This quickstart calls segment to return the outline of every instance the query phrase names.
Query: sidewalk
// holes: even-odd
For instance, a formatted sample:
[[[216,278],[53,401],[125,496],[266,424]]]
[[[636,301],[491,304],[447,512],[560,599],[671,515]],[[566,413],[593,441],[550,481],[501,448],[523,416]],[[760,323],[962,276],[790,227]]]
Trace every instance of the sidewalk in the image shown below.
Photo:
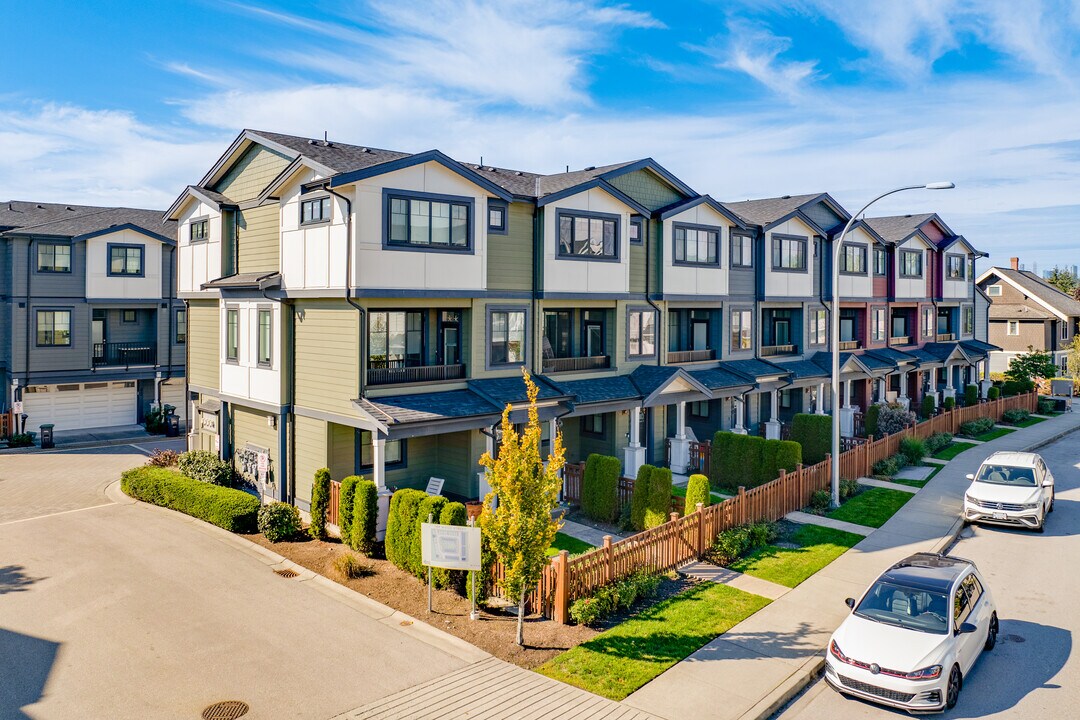
[[[1069,413],[988,442],[953,459],[888,522],[820,572],[679,663],[624,700],[624,704],[670,720],[705,717],[721,720],[756,720],[768,717],[816,677],[822,668],[827,639],[848,613],[843,599],[857,595],[889,565],[913,553],[923,551],[943,551],[951,545],[962,526],[959,517],[963,494],[969,484],[964,475],[975,472],[983,459],[992,452],[1002,450],[1034,450],[1080,428],[1080,414]]]
[[[126,425],[122,426],[56,431],[54,435],[54,449],[44,451],[40,446],[40,433],[36,428],[29,428],[35,432],[35,447],[15,448],[0,447],[0,454],[20,454],[113,446],[135,443],[148,443],[156,440],[164,447],[170,447],[178,442],[186,443],[186,437],[182,431],[180,436],[172,438],[148,433],[142,425]]]

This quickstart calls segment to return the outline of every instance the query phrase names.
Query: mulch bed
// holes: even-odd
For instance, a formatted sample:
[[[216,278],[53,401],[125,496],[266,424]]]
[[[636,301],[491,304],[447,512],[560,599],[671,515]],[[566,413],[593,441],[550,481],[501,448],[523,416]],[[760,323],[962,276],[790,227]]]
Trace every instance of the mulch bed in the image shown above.
[[[499,658],[528,669],[538,666],[555,656],[597,635],[602,630],[573,625],[561,625],[538,615],[526,616],[524,631],[525,647],[514,644],[517,618],[507,613],[480,608],[482,616],[476,621],[469,620],[470,603],[467,599],[450,590],[435,590],[433,600],[434,613],[427,613],[427,587],[416,578],[404,572],[386,560],[365,558],[373,573],[367,577],[345,580],[334,570],[333,563],[338,556],[351,551],[336,540],[320,541],[309,539],[271,543],[260,534],[242,536],[306,568],[468,642]],[[677,582],[666,580],[664,586]]]

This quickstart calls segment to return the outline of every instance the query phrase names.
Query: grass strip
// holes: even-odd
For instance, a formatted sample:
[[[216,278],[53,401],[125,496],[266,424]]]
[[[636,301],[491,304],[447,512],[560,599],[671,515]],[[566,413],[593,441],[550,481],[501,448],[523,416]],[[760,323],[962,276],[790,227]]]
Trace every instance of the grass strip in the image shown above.
[[[985,442],[999,438],[1009,434],[1015,431],[1014,429],[1006,428],[995,428],[974,438],[974,439]]]
[[[913,496],[911,493],[886,488],[874,487],[861,492],[848,500],[840,507],[827,513],[827,517],[838,520],[875,528],[879,528]]]
[[[955,441],[933,455],[935,459],[951,460],[964,451],[976,446],[977,444],[959,441]]]
[[[786,539],[799,547],[793,548],[768,545],[756,549],[730,566],[734,570],[778,584],[793,588],[826,566],[864,538],[859,535],[821,526],[807,524],[801,526]]]
[[[613,700],[621,700],[681,660],[768,604],[770,600],[724,585],[705,582],[654,605],[588,641],[554,658],[538,668],[537,672]]]
[[[1033,417],[1029,417],[1028,419],[1014,424],[1013,427],[1018,428],[1026,428],[1045,421],[1047,418]]]
[[[547,556],[552,557],[556,556],[560,551],[565,549],[572,556],[581,554],[595,548],[593,545],[574,537],[558,531],[553,542],[546,552]]]

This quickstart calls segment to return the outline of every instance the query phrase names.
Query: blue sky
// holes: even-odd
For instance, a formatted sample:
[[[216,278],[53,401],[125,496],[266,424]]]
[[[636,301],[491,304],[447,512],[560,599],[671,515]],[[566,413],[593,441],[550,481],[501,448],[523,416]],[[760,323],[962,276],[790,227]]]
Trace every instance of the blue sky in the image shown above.
[[[543,172],[652,156],[696,189],[724,201],[826,190],[852,210],[881,190],[901,184],[953,179],[956,191],[903,193],[879,205],[873,214],[935,211],[999,263],[1017,253],[1028,266],[1080,263],[1080,0],[1008,0],[734,0],[614,3],[597,0],[352,1],[251,3],[192,0],[171,2],[97,2],[5,3],[5,27],[21,29],[1,43],[0,198],[166,207],[185,184],[196,182],[241,128],[252,127],[409,151],[438,148],[458,158]]]

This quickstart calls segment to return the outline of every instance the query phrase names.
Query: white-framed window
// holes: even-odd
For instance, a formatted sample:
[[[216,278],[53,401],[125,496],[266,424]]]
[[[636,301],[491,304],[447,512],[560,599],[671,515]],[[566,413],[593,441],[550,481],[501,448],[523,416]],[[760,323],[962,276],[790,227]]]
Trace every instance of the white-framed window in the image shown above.
[[[886,308],[882,307],[872,308],[872,333],[871,337],[873,341],[883,342],[886,338]]]
[[[628,344],[627,353],[628,357],[645,357],[654,355],[656,351],[655,337],[656,319],[656,312],[651,310],[629,310],[628,315]]]
[[[1069,327],[1067,322],[1063,321],[1059,323],[1060,329],[1060,340],[1064,341],[1068,340],[1069,334]]]
[[[1007,336],[1019,336],[1019,325],[1020,325],[1019,321],[1013,320],[1007,321]]]
[[[809,338],[810,344],[819,345],[824,345],[827,341],[826,311],[823,309],[815,309],[810,312],[810,329]]]
[[[1002,285],[992,285],[987,287],[987,295],[990,297],[998,297],[1002,295]]]

